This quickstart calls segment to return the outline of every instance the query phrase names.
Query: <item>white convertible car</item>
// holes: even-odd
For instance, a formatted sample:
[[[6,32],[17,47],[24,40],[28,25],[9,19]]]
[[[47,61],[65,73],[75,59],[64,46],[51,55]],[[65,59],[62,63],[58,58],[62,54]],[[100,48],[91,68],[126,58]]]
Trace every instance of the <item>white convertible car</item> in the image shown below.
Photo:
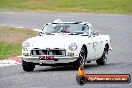
[[[94,61],[99,65],[103,65],[106,63],[107,59],[107,55],[109,50],[111,49],[110,44],[110,39],[109,35],[102,35],[94,31],[92,26],[90,23],[86,22],[62,22],[61,20],[57,19],[52,23],[48,23],[43,26],[42,31],[38,36],[30,38],[23,42],[22,47],[22,55],[20,56],[22,59],[22,66],[24,71],[33,71],[35,67],[35,65],[41,65],[43,66],[48,65],[50,66],[63,65],[66,63],[68,63],[72,65],[77,68],[81,65],[85,65],[85,62],[89,62]]]

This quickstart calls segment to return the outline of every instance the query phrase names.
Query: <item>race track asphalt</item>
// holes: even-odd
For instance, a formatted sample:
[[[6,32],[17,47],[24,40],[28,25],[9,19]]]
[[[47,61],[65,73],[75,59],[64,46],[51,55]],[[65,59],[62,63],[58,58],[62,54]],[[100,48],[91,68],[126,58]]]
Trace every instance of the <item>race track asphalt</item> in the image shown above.
[[[85,69],[88,74],[128,74],[132,75],[132,16],[128,15],[122,15],[102,14],[81,13],[45,13],[25,12],[0,12],[0,25],[16,26],[20,27],[35,28],[39,28],[39,29],[45,24],[43,23],[52,22],[58,18],[64,21],[87,21],[91,23],[96,31],[98,31],[102,34],[109,34],[111,38],[111,45],[113,49],[113,51],[109,53],[109,55],[107,65],[103,66],[99,66],[94,62],[87,64]],[[87,84],[83,86],[81,86],[76,83],[76,78],[77,70],[73,69],[71,66],[63,67],[50,67],[46,66],[44,67],[36,66],[35,70],[32,72],[24,72],[22,69],[21,65],[14,65],[16,66],[0,67],[0,88],[132,88],[132,83],[126,84]]]

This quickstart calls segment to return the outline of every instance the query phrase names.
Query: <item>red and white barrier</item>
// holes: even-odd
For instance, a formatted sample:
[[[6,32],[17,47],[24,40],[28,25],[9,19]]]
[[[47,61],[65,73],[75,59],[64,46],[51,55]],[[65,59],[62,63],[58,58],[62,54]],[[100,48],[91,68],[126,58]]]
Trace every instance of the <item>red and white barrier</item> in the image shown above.
[[[0,60],[0,67],[3,67],[8,66],[21,64],[22,61],[21,58],[15,57],[11,57],[11,58],[4,60]]]

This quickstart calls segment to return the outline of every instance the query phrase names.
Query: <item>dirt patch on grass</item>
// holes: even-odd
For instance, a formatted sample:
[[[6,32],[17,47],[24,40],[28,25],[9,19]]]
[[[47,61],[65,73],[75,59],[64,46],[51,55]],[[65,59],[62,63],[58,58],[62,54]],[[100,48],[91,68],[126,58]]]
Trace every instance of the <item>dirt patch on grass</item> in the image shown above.
[[[30,29],[22,28],[21,30],[20,28],[8,27],[0,26],[0,60],[3,59],[5,59],[11,57],[15,57],[19,55],[21,55],[21,46],[22,42],[26,40],[28,38],[38,35],[38,33]]]
[[[21,43],[25,40],[30,37],[36,36],[38,33],[30,29],[23,29],[11,27],[6,27],[0,26],[0,42],[13,43]]]

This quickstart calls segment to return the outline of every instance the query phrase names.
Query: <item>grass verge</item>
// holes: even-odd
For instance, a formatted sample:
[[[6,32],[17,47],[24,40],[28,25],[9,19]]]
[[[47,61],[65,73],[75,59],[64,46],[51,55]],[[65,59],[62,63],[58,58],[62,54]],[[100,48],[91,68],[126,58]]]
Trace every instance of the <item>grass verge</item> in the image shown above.
[[[0,59],[7,59],[9,57],[13,57],[21,54],[21,44],[12,43],[0,42],[0,50],[1,48],[0,53]]]
[[[30,29],[22,29],[10,27],[5,27],[1,26],[3,27],[0,26],[0,61],[1,59],[5,59],[7,58],[16,56],[21,55],[21,45],[23,41],[30,37],[37,35],[37,32],[35,32]]]
[[[25,10],[42,11],[51,11],[72,12],[93,12],[110,13],[132,13],[132,0],[0,0],[0,8],[3,9],[20,10],[20,11]]]

